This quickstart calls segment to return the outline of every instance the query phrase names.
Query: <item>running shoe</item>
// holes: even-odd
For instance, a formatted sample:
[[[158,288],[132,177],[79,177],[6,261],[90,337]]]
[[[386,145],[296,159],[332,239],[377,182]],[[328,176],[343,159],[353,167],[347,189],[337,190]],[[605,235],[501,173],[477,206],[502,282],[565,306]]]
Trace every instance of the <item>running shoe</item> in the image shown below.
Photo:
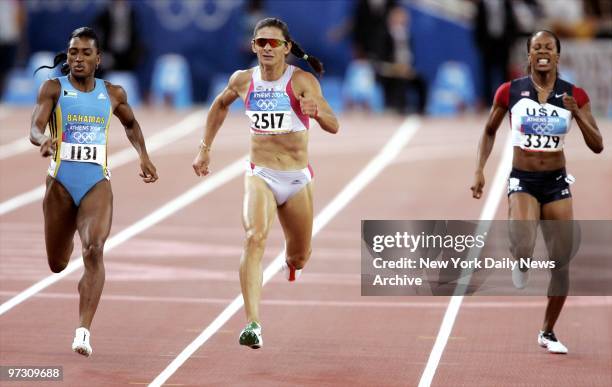
[[[525,288],[528,282],[529,276],[528,268],[523,269],[520,264],[517,264],[512,270],[512,281],[516,289],[521,289]]]
[[[286,279],[291,282],[295,281],[296,279],[300,277],[302,270],[303,269],[296,269],[291,265],[287,262],[286,261],[281,265],[281,270]]]
[[[547,348],[550,353],[559,354],[568,354],[568,349],[558,340],[553,332],[548,332],[540,331],[538,337],[538,344],[542,347]]]
[[[247,346],[253,349],[257,349],[263,347],[263,340],[261,330],[261,326],[256,322],[251,322],[243,329],[239,337],[239,344],[242,345]]]
[[[92,354],[93,350],[90,344],[90,334],[89,330],[83,327],[81,327],[76,329],[74,339],[72,345],[72,349],[73,351],[85,356],[88,357]]]

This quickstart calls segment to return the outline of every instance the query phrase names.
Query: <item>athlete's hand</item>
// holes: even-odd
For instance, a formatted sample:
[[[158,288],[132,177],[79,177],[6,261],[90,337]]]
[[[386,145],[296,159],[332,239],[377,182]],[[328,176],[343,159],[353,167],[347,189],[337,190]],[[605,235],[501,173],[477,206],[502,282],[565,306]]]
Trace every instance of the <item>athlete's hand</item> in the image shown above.
[[[572,96],[565,94],[562,100],[565,108],[570,111],[574,114],[578,111],[579,111],[579,108],[576,101]]]
[[[310,98],[300,97],[299,96],[300,107],[303,114],[307,115],[312,118],[316,118],[318,114],[318,109],[316,104],[314,100]]]
[[[140,167],[142,172],[139,175],[145,183],[152,183],[158,180],[158,176],[155,167],[148,157],[142,157],[140,163]]]
[[[57,146],[57,139],[53,139],[45,136],[46,138],[41,144],[39,150],[42,157],[47,157],[51,156],[55,153]]]
[[[210,172],[209,168],[210,156],[210,151],[208,150],[201,149],[198,153],[193,162],[192,166],[197,176],[207,176]]]
[[[485,180],[484,175],[482,171],[476,171],[474,179],[474,183],[470,188],[472,191],[473,198],[480,199],[482,195],[483,191],[483,188],[485,184]]]

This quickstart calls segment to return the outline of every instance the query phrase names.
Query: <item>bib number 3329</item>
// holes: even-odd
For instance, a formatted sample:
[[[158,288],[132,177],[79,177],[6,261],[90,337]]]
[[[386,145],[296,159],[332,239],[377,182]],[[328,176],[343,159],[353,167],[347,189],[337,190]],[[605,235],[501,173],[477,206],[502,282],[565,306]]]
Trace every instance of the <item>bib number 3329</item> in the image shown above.
[[[563,147],[563,140],[561,136],[548,135],[532,134],[524,134],[522,138],[521,148],[526,150],[549,151],[560,151]]]

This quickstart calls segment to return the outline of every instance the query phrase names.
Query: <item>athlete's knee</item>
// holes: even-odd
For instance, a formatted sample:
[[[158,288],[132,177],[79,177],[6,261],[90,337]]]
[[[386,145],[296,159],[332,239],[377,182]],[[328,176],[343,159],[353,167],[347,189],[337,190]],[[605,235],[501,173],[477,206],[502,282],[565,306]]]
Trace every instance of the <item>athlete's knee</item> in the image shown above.
[[[84,244],[83,245],[82,250],[83,256],[86,262],[96,263],[102,260],[103,253],[104,247],[104,242],[89,242]]]
[[[248,249],[257,249],[259,248],[264,249],[267,237],[267,233],[262,230],[255,229],[251,229],[246,231],[245,238],[245,247]]]
[[[312,250],[309,247],[309,249],[299,252],[295,253],[287,254],[286,258],[287,262],[297,269],[302,269],[305,265],[309,258],[310,258]]]

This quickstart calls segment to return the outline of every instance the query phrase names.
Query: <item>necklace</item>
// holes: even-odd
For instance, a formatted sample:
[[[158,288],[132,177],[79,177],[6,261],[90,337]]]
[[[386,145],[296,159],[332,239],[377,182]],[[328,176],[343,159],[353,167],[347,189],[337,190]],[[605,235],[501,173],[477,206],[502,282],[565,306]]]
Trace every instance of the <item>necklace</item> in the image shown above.
[[[532,82],[536,88],[537,89],[540,91],[544,92],[548,92],[552,90],[552,87],[548,88],[546,88],[540,85],[534,80],[532,76],[530,76]]]

